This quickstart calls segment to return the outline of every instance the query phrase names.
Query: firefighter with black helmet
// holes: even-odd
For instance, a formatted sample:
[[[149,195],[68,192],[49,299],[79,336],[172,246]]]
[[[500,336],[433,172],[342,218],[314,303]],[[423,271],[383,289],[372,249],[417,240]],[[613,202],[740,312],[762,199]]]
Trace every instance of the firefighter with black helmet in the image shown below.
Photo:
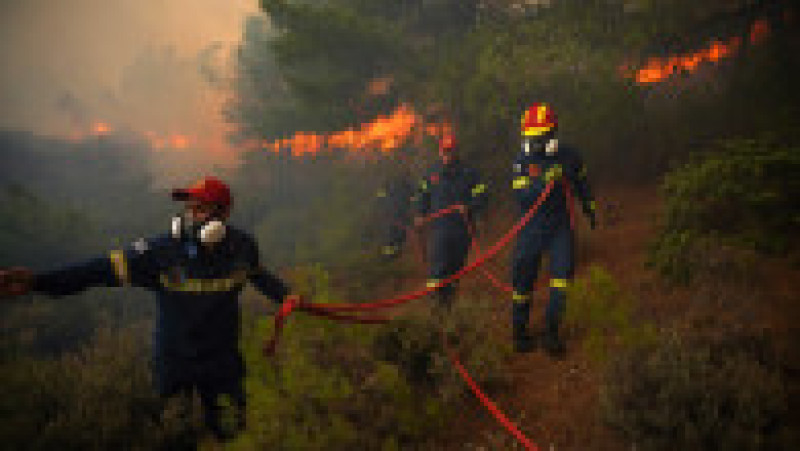
[[[165,397],[177,394],[190,394],[196,390],[200,397],[206,424],[219,439],[229,439],[234,432],[223,426],[218,398],[226,394],[237,409],[238,428],[243,427],[245,398],[243,386],[244,364],[238,347],[240,319],[238,298],[246,282],[250,282],[263,294],[276,301],[299,300],[281,280],[261,265],[258,248],[253,237],[227,223],[232,201],[228,185],[213,177],[208,177],[185,189],[177,189],[172,192],[173,199],[184,202],[184,210],[174,217],[168,233],[148,239],[140,239],[126,248],[111,251],[106,255],[53,271],[34,273],[25,267],[0,270],[0,297],[18,296],[32,291],[56,297],[74,294],[93,286],[139,286],[155,292],[157,300],[157,314],[154,335],[154,378],[158,392]]]
[[[549,300],[545,312],[545,329],[540,343],[553,358],[563,355],[565,348],[559,333],[559,326],[565,305],[565,291],[574,273],[574,238],[572,210],[573,193],[577,196],[593,230],[596,225],[595,204],[587,178],[586,167],[577,151],[560,143],[557,137],[557,118],[550,105],[543,103],[534,103],[524,112],[521,122],[522,148],[513,165],[513,190],[523,215],[529,210],[551,182],[555,185],[535,214],[518,235],[512,257],[512,282],[513,288],[512,327],[515,351],[528,352],[534,348],[535,340],[528,327],[532,291],[543,253],[547,251],[549,258]]]

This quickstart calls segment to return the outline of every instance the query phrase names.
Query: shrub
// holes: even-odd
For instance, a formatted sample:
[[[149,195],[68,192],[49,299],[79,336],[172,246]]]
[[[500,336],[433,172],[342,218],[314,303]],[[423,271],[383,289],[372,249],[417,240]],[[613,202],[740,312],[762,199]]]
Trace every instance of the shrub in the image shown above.
[[[679,283],[690,283],[698,273],[708,272],[736,274],[746,273],[749,254],[736,249],[744,249],[772,255],[785,255],[797,250],[793,235],[800,221],[796,208],[796,200],[800,194],[800,180],[795,176],[800,170],[800,150],[793,146],[781,145],[767,138],[754,139],[734,139],[720,142],[716,150],[695,156],[687,164],[672,171],[665,176],[662,187],[665,198],[665,213],[661,234],[651,248],[649,263],[670,280]]]
[[[726,333],[720,338],[696,334],[683,336],[674,331],[661,333],[657,341],[647,346],[629,349],[608,365],[601,386],[601,404],[604,417],[610,424],[618,428],[643,449],[789,449],[790,430],[786,421],[788,413],[783,380],[772,357],[770,342],[764,337],[742,332]]]
[[[465,387],[447,361],[442,348],[442,324],[423,306],[415,305],[387,325],[357,325],[338,323],[299,314],[291,317],[286,325],[276,356],[266,360],[261,352],[261,345],[271,329],[269,318],[246,321],[242,344],[248,365],[247,388],[247,428],[231,446],[236,449],[400,449],[428,445],[449,419],[453,409],[459,409]],[[458,338],[457,350],[476,380],[493,388],[499,384],[503,357],[502,347],[486,337],[488,303],[480,301],[472,303],[462,299],[448,323],[446,336]],[[331,296],[327,273],[317,265],[292,271],[292,287],[301,292],[314,293],[314,302],[326,302]]]
[[[144,326],[129,327],[118,333],[106,328],[99,329],[94,339],[76,352],[65,353],[57,358],[18,357],[0,362],[0,413],[3,419],[0,423],[0,443],[11,449],[49,450],[54,449],[168,449],[191,446],[196,441],[199,424],[196,406],[176,399],[164,403],[152,389],[146,346],[140,344],[145,341]]]
[[[629,347],[646,344],[654,338],[654,327],[648,323],[637,323],[634,317],[634,304],[632,298],[622,291],[608,272],[596,265],[592,265],[586,277],[576,278],[567,290],[565,325],[569,334],[584,336],[583,343],[592,358],[598,362],[605,361],[611,348],[616,346]]]

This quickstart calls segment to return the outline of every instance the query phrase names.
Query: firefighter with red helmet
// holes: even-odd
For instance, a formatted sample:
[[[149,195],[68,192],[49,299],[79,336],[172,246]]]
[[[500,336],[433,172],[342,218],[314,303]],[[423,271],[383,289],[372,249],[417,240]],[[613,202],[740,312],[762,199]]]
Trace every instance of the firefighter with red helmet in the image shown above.
[[[227,439],[234,432],[223,426],[218,398],[226,394],[238,409],[238,428],[243,427],[245,396],[243,388],[244,364],[238,348],[240,321],[238,298],[246,282],[250,282],[263,294],[279,302],[290,299],[298,300],[284,283],[261,265],[257,245],[251,236],[227,223],[232,201],[228,186],[216,178],[208,177],[185,189],[177,189],[172,192],[173,199],[184,202],[184,210],[174,217],[168,233],[149,239],[141,239],[124,249],[114,250],[103,256],[60,269],[35,274],[27,268],[0,269],[0,297],[21,295],[31,291],[57,297],[73,294],[93,286],[118,286],[131,285],[145,288],[156,293],[158,307],[154,335],[154,373],[157,391],[163,396],[199,392],[206,424],[218,438]]]
[[[451,208],[450,213],[432,219],[425,224],[428,228],[428,252],[429,278],[427,283],[429,287],[438,286],[440,282],[455,273],[464,266],[469,250],[471,239],[469,230],[473,225],[475,216],[485,208],[487,196],[487,185],[481,182],[479,173],[473,169],[464,165],[458,157],[456,137],[449,133],[441,138],[439,144],[439,161],[431,167],[421,181],[415,197],[417,215],[414,225],[423,226],[425,216]],[[438,288],[434,295],[440,307],[450,308],[455,290],[453,283]]]
[[[545,312],[545,329],[540,342],[547,353],[556,358],[564,354],[564,344],[559,334],[559,325],[565,304],[565,292],[574,270],[574,234],[571,202],[574,193],[581,203],[583,211],[589,219],[592,229],[596,226],[595,204],[587,178],[586,168],[579,154],[573,149],[560,143],[557,137],[557,118],[550,105],[543,103],[535,103],[524,111],[521,122],[522,148],[513,165],[513,191],[523,215],[531,208],[550,183],[554,183],[552,190],[535,214],[517,236],[512,258],[512,280],[513,290],[512,325],[514,348],[519,352],[528,352],[534,348],[535,341],[529,329],[530,303],[534,282],[537,277],[542,254],[547,251],[549,259],[549,300]]]

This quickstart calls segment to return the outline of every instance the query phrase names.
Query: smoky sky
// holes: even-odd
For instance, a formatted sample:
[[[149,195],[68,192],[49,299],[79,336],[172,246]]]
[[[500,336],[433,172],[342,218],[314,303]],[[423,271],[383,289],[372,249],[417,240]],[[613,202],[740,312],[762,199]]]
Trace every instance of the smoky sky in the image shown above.
[[[96,121],[108,122],[113,128],[165,134],[176,133],[204,136],[210,151],[218,151],[224,131],[220,110],[228,93],[225,82],[230,66],[230,51],[239,40],[246,16],[259,13],[257,0],[0,0],[0,128],[27,130],[42,134],[60,136],[89,126]]]

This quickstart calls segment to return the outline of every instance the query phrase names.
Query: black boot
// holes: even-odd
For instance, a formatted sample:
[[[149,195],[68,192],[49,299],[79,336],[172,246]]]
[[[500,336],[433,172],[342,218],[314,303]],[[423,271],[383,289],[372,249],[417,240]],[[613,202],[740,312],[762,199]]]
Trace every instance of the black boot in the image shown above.
[[[531,334],[528,327],[529,320],[530,304],[527,302],[514,302],[512,309],[512,327],[514,350],[516,352],[530,352],[534,350],[536,345],[534,337]]]
[[[556,326],[549,325],[542,337],[542,347],[549,356],[554,359],[560,359],[564,357],[566,352],[565,345],[558,332],[558,327]]]

